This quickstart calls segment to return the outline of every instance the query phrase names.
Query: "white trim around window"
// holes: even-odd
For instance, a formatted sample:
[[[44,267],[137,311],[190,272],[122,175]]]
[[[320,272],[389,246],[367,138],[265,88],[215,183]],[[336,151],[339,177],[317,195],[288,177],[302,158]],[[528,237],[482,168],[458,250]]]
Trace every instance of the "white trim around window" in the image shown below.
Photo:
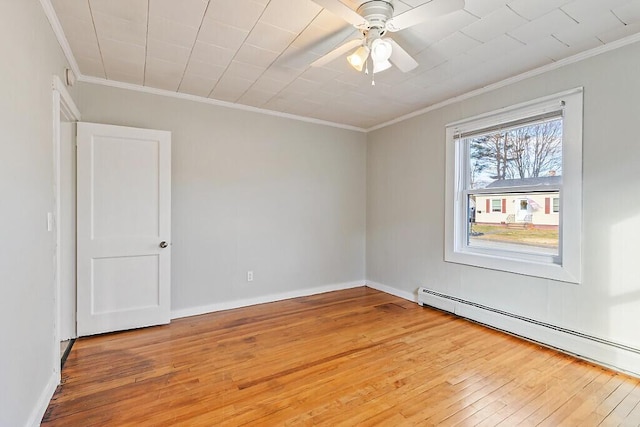
[[[578,88],[568,91],[512,106],[446,125],[446,154],[445,261],[572,283],[581,283],[582,177],[582,146],[583,88]],[[499,249],[475,248],[468,244],[468,202],[464,195],[466,190],[465,163],[468,159],[468,153],[463,144],[464,139],[455,137],[497,127],[503,124],[514,123],[550,113],[562,109],[563,122],[562,137],[562,180],[560,195],[562,209],[559,213],[559,239],[558,256],[542,257],[514,251]]]

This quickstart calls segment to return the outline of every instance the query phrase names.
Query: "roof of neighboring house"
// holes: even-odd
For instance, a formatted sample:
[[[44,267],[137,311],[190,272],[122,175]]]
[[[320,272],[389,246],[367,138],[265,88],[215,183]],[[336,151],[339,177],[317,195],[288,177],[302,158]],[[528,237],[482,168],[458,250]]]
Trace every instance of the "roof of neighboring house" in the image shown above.
[[[485,188],[500,188],[511,187],[534,186],[542,186],[557,185],[561,184],[562,180],[562,176],[546,176],[544,177],[535,177],[520,179],[513,179],[497,180],[486,186]]]

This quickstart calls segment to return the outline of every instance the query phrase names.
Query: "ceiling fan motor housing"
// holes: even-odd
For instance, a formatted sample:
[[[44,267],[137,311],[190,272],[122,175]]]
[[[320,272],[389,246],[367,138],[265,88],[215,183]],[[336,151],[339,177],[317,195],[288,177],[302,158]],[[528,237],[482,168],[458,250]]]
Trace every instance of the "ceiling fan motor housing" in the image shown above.
[[[364,3],[358,7],[357,11],[368,23],[366,30],[378,29],[381,36],[385,31],[385,23],[393,17],[394,7],[390,1],[380,0],[372,0]]]

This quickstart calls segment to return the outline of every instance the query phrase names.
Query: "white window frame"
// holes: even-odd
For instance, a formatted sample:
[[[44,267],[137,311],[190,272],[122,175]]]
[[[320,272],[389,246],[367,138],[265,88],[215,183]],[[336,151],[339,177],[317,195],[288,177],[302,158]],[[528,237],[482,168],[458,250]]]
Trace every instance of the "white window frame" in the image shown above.
[[[559,213],[560,201],[559,197],[553,197],[551,201],[551,213],[555,214]],[[557,200],[558,200],[558,204],[557,209],[555,202]]]
[[[582,250],[581,246],[582,214],[582,152],[583,88],[571,90],[487,113],[446,125],[446,192],[445,215],[445,261],[573,283],[580,283],[582,276]],[[560,188],[560,204],[564,207],[559,214],[559,256],[544,256],[506,250],[473,247],[469,246],[467,239],[468,218],[467,213],[467,200],[462,196],[465,190],[464,173],[461,166],[467,159],[467,152],[462,141],[456,139],[456,135],[505,123],[517,121],[557,110],[563,108],[563,127],[562,184]]]
[[[490,201],[491,208],[491,212],[489,213],[502,213],[502,199],[492,198],[490,198],[491,202]],[[493,205],[494,201],[498,201],[499,202],[499,206],[497,210],[495,209]]]

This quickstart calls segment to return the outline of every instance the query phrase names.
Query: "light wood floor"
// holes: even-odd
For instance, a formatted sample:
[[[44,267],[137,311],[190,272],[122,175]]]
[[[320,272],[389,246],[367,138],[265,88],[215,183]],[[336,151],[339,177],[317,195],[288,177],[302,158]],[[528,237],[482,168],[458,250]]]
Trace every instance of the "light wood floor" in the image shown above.
[[[551,426],[640,425],[640,380],[614,372],[464,320],[371,289],[359,288],[172,321],[170,325],[76,340],[62,373],[63,380],[44,417],[43,425],[80,426],[105,425],[109,426],[316,425],[338,426],[363,425],[540,425]]]

